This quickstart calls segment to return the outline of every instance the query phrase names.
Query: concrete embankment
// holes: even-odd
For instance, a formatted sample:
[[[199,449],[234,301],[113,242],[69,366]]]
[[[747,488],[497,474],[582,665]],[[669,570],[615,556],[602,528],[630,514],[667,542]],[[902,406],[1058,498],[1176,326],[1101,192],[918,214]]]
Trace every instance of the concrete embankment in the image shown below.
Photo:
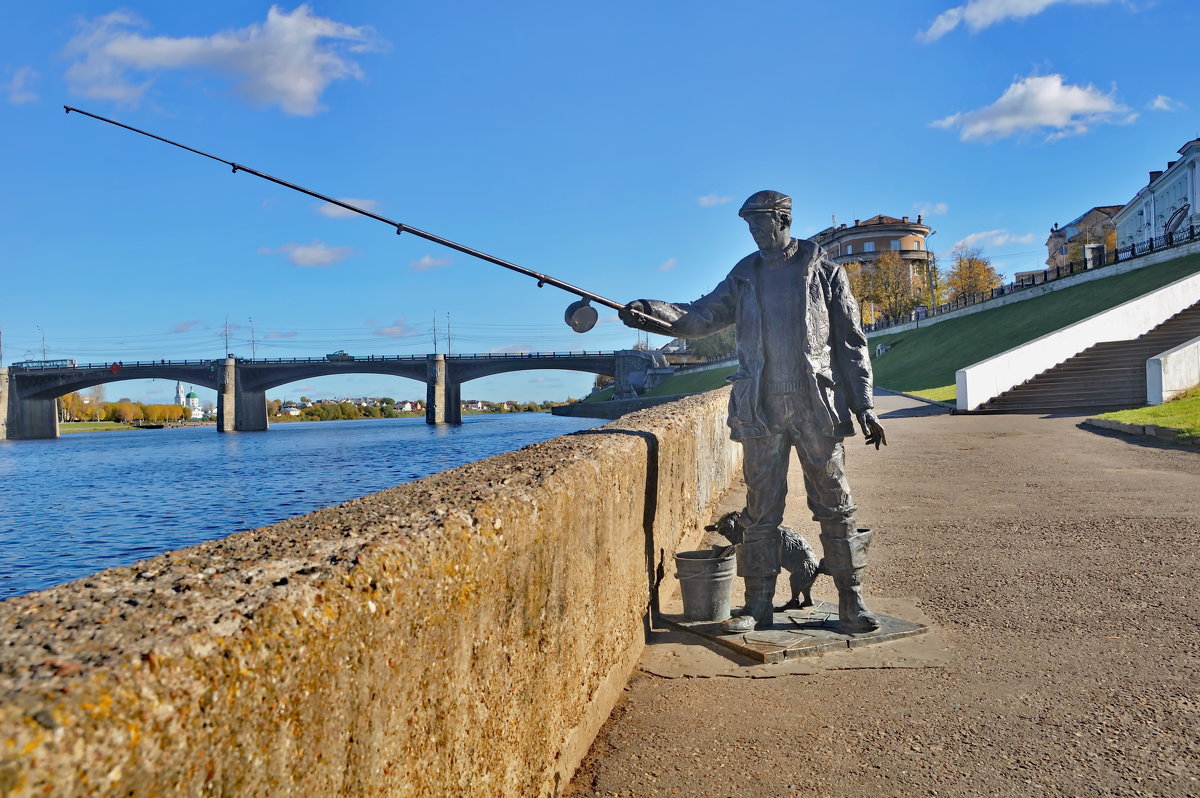
[[[656,580],[677,549],[691,547],[738,468],[738,453],[724,429],[724,390],[623,418],[606,427],[545,442],[304,516],[0,603],[0,733],[0,793],[18,795],[551,795],[565,785],[625,685],[644,644],[643,620]]]

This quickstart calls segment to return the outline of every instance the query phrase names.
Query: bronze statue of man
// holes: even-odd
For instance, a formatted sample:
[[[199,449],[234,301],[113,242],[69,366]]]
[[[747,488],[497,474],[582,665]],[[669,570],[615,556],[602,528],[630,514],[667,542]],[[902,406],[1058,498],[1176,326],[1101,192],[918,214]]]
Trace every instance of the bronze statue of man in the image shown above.
[[[844,271],[815,243],[790,237],[792,198],[775,191],[759,191],[748,198],[739,211],[759,249],[741,260],[712,292],[688,304],[636,299],[620,315],[628,326],[664,332],[628,310],[637,310],[671,324],[671,334],[696,339],[735,325],[739,365],[733,377],[728,419],[732,439],[742,442],[747,499],[744,536],[738,550],[738,573],[745,581],[746,604],[722,625],[730,633],[770,627],[780,554],[790,452],[795,447],[802,467],[809,508],[821,527],[825,571],[832,576],[839,594],[839,623],[844,632],[861,633],[876,630],[880,624],[863,603],[860,571],[865,567],[871,532],[856,528],[855,506],[844,474],[844,438],[855,434],[851,412],[857,418],[868,445],[887,444],[884,431],[872,409],[872,371],[857,306]]]

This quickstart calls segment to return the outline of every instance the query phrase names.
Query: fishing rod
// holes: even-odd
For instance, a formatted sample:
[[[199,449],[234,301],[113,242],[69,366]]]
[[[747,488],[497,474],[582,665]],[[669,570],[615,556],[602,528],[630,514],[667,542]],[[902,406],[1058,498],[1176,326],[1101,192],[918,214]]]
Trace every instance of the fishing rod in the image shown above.
[[[549,285],[579,296],[580,300],[569,304],[563,318],[575,332],[584,333],[593,328],[598,318],[597,311],[588,303],[593,302],[638,317],[644,326],[655,327],[664,334],[671,335],[672,326],[668,323],[620,303],[544,274],[526,268],[403,223],[392,220],[362,208],[322,194],[235,162],[227,160],[141,129],[64,104],[65,113],[74,112],[148,137],[230,166],[233,173],[244,172],[394,227],[397,234],[408,233],[440,245],[536,279],[539,287]]]

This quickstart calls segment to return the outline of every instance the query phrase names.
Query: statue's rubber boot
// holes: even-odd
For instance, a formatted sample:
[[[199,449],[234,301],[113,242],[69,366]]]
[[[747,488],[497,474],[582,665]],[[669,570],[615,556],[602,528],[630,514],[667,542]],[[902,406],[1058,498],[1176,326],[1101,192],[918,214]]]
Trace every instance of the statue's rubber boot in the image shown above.
[[[833,575],[833,580],[837,588],[839,597],[839,626],[845,633],[858,634],[873,632],[880,628],[880,623],[877,617],[866,608],[861,592],[861,580],[858,572],[852,571]]]
[[[777,576],[768,577],[745,577],[746,605],[735,611],[732,617],[722,622],[721,626],[723,631],[729,633],[742,633],[771,628],[774,612],[774,596]]]
[[[781,551],[781,540],[779,527],[772,527],[764,529],[751,527],[745,530],[742,543],[737,546],[737,572],[745,581],[745,605],[734,612],[732,617],[722,623],[722,630],[728,633],[741,633],[769,628],[773,622],[775,586],[780,569]]]
[[[856,529],[854,519],[849,519],[846,523],[822,522],[821,539],[824,551],[823,567],[833,579],[839,595],[839,628],[848,634],[860,634],[875,631],[881,626],[878,618],[867,609],[862,596],[861,570],[866,566],[868,550],[872,535],[870,529]]]

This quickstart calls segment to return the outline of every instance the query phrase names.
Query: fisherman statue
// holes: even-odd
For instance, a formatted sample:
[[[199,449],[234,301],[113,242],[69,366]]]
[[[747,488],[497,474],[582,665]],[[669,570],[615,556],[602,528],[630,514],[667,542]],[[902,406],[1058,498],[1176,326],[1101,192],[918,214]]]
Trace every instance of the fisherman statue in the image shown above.
[[[733,376],[728,418],[732,439],[742,442],[747,498],[743,539],[737,550],[737,572],[745,582],[745,605],[721,625],[731,634],[770,627],[773,619],[775,586],[781,565],[782,528],[790,453],[795,447],[802,467],[809,509],[820,524],[824,571],[832,577],[838,591],[839,626],[849,634],[878,630],[880,621],[867,609],[862,596],[861,570],[865,567],[872,532],[855,526],[855,506],[845,475],[843,438],[854,435],[853,412],[869,445],[886,445],[884,430],[872,409],[872,371],[857,306],[844,271],[816,243],[790,237],[792,198],[769,189],[752,194],[739,210],[759,250],[743,258],[713,291],[689,304],[640,299],[628,304],[619,316],[630,327],[688,338],[703,337],[735,325],[739,366]],[[668,324],[657,328],[652,319]]]

